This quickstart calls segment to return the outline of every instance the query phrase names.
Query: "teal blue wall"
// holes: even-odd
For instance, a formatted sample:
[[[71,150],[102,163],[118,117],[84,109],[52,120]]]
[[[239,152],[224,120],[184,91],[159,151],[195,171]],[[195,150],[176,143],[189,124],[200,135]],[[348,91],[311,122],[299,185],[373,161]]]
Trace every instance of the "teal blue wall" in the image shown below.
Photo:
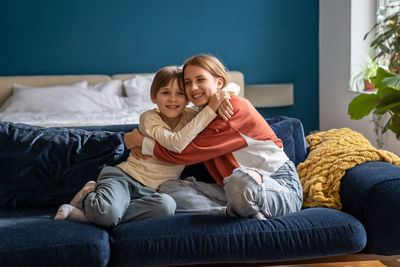
[[[123,0],[108,1],[104,0],[14,0],[2,2],[0,10],[0,75],[67,74],[89,74],[103,73],[108,74],[142,72],[154,72],[162,66],[174,64],[181,65],[186,58],[199,53],[207,53],[215,55],[231,70],[239,70],[244,73],[246,84],[280,83],[294,83],[295,97],[295,104],[289,107],[258,109],[265,116],[283,115],[300,118],[304,125],[306,132],[319,129],[318,102],[318,0],[288,0],[284,1],[266,0],[150,0],[143,1]]]

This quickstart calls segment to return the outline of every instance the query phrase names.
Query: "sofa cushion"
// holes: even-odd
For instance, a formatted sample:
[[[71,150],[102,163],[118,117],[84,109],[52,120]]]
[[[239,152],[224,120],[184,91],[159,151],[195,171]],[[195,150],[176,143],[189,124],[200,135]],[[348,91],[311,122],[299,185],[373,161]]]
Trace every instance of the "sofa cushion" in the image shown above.
[[[109,235],[106,231],[89,223],[61,220],[54,221],[55,209],[33,209],[29,210],[17,209],[2,209],[0,213],[0,266],[106,266],[110,258]]]
[[[340,211],[326,208],[312,208],[265,221],[251,219],[184,213],[178,213],[174,217],[132,222],[119,225],[110,232],[111,252],[110,266],[124,266],[128,263],[134,266],[147,266],[231,262],[256,262],[279,261],[331,256],[357,252],[364,248],[366,241],[365,231],[361,223],[353,217]]]
[[[87,181],[96,179],[99,172],[105,165],[115,165],[127,158],[129,152],[125,147],[123,141],[124,132],[130,131],[138,125],[125,125],[97,126],[66,128],[50,128],[5,122],[0,122],[0,159],[2,163],[0,170],[0,208],[18,208],[55,206],[69,202],[74,195]],[[285,151],[288,156],[296,165],[305,158],[306,153],[303,129],[300,121],[294,118],[280,117],[266,119],[279,138],[283,141]],[[189,170],[183,173],[184,178],[191,175],[198,177],[209,177],[208,181],[213,181],[209,174],[204,168],[196,168],[194,172]]]
[[[345,175],[341,180],[340,195],[343,207],[342,210],[353,215],[362,222],[366,230],[368,239],[366,252],[383,255],[391,255],[400,254],[400,232],[398,227],[400,220],[400,167],[386,162],[374,161],[358,165],[347,171]]]
[[[306,151],[304,132],[302,124],[298,119],[294,118],[290,118],[283,116],[277,116],[279,117],[267,118],[266,120],[273,130],[278,137],[282,140],[285,152],[289,158],[297,166],[301,162],[305,160],[307,152]]]
[[[0,174],[0,208],[18,208],[55,206],[69,202],[76,192],[89,180],[97,179],[97,175],[105,165],[114,165],[126,159],[128,152],[123,145],[123,132],[89,131],[82,129],[50,128],[5,122],[0,122],[0,159],[1,163]]]

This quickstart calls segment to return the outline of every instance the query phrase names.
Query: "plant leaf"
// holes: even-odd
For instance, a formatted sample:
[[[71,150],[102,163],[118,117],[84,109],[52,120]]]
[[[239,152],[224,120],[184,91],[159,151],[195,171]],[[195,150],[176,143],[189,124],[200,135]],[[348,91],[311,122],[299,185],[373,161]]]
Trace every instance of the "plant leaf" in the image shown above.
[[[378,104],[376,105],[378,106],[382,105],[386,105],[398,102],[400,102],[400,91],[395,89],[389,88],[389,90],[383,95],[378,99],[380,99]]]
[[[379,47],[380,50],[388,54],[391,52],[389,47],[388,47],[384,44],[380,44]]]
[[[392,103],[387,105],[377,106],[374,112],[378,114],[383,114],[396,107],[400,106],[400,102],[395,102],[397,103]]]
[[[379,67],[377,71],[377,72],[376,76],[371,78],[371,82],[372,82],[375,88],[377,88],[377,93],[378,97],[381,97],[383,95],[390,89],[383,81],[386,78],[388,78],[396,76],[397,74],[390,72],[380,67]]]
[[[391,119],[390,130],[394,132],[396,134],[396,138],[399,139],[398,136],[400,136],[400,116],[397,114],[393,114]]]
[[[381,67],[379,67],[377,71],[376,77],[373,79],[372,80],[373,85],[377,88],[382,87],[386,87],[386,85],[387,84],[383,83],[383,79],[390,77],[396,76],[396,74],[388,71],[384,69]]]
[[[389,87],[396,90],[400,90],[400,75],[398,75],[391,77],[387,77],[382,80],[384,84],[385,84]]]
[[[375,107],[379,100],[377,95],[373,94],[360,94],[351,101],[348,106],[348,113],[351,117],[351,119],[357,120],[361,119],[369,114]]]

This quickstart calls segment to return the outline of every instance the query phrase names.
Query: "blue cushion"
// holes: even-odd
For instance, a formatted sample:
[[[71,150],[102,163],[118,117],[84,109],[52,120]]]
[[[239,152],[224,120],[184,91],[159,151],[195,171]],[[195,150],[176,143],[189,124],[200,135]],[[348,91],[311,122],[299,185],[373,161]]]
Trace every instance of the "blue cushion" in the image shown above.
[[[107,165],[114,165],[126,159],[128,152],[123,145],[123,132],[90,131],[79,129],[55,128],[47,128],[22,124],[16,124],[8,122],[0,122],[0,160],[1,164],[0,173],[0,208],[19,208],[56,206],[68,202],[86,181],[95,179],[102,168]]]
[[[54,221],[55,209],[5,210],[3,208],[0,212],[0,266],[106,266],[110,258],[109,235],[106,231],[89,223],[61,220]]]
[[[210,263],[225,262],[259,262],[292,260],[337,255],[358,252],[364,248],[366,241],[365,231],[360,222],[353,217],[340,211],[326,208],[310,208],[288,215],[265,221],[241,218],[183,213],[168,218],[131,222],[119,225],[110,232],[111,252],[110,266],[124,266],[128,263],[133,266],[144,266]]]
[[[362,222],[366,229],[368,242],[366,252],[384,255],[391,255],[400,254],[400,233],[399,229],[400,215],[400,167],[384,162],[377,161],[375,162],[369,162],[358,165],[347,171],[341,182],[340,195],[343,206],[342,210],[353,215]]]
[[[304,132],[302,124],[300,120],[294,118],[290,118],[282,116],[271,118],[267,118],[266,120],[273,130],[278,137],[282,140],[285,152],[289,158],[297,166],[301,162],[303,162],[306,158],[307,153],[306,150]]]

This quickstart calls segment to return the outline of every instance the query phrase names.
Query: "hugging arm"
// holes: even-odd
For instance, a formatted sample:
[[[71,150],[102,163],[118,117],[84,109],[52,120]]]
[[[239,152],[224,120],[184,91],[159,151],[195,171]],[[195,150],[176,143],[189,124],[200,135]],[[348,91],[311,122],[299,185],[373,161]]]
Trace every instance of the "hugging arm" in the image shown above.
[[[206,106],[196,117],[196,112],[191,109],[187,109],[187,115],[193,116],[193,119],[186,124],[183,128],[176,132],[172,132],[168,129],[163,126],[165,124],[160,121],[158,123],[153,120],[154,124],[145,119],[141,117],[141,127],[144,135],[156,140],[163,146],[167,148],[172,151],[181,152],[203,129],[218,115],[210,108]],[[161,117],[158,119],[161,120]]]
[[[215,130],[208,128],[197,136],[181,153],[170,151],[153,140],[149,138],[145,138],[143,143],[142,152],[144,154],[153,155],[160,160],[171,163],[185,165],[189,165],[209,160],[221,156],[229,154],[248,145],[244,137],[237,131],[230,127],[225,127],[220,130]],[[219,119],[212,122],[213,125],[218,124],[227,124],[223,120]]]
[[[204,130],[209,123],[217,116],[215,112],[218,110],[218,114],[226,120],[233,114],[233,108],[229,101],[230,95],[231,90],[236,92],[241,89],[235,84],[231,83],[211,98],[210,103],[197,114],[193,109],[186,109],[186,113],[185,116],[188,116],[190,121],[181,129],[177,132],[172,132],[163,125],[165,125],[160,116],[155,116],[151,114],[147,113],[142,114],[140,118],[140,128],[143,134],[155,140],[169,150],[176,152],[182,152],[187,146],[200,132]],[[132,149],[135,147],[141,147],[144,136],[136,129],[131,132],[126,134],[124,138],[125,143],[128,149]]]
[[[212,159],[224,161],[224,158],[229,161],[229,157],[231,157],[233,152],[248,146],[247,140],[273,141],[279,148],[281,144],[280,141],[276,136],[265,120],[251,104],[248,100],[238,97],[235,97],[230,100],[235,109],[234,113],[229,121],[225,121],[218,117],[210,123],[205,130],[200,133],[180,154],[175,152],[169,151],[153,140],[149,138],[144,138],[142,149],[142,153],[148,155],[153,155],[160,160],[171,163],[188,165]],[[223,156],[221,159],[216,158]]]

